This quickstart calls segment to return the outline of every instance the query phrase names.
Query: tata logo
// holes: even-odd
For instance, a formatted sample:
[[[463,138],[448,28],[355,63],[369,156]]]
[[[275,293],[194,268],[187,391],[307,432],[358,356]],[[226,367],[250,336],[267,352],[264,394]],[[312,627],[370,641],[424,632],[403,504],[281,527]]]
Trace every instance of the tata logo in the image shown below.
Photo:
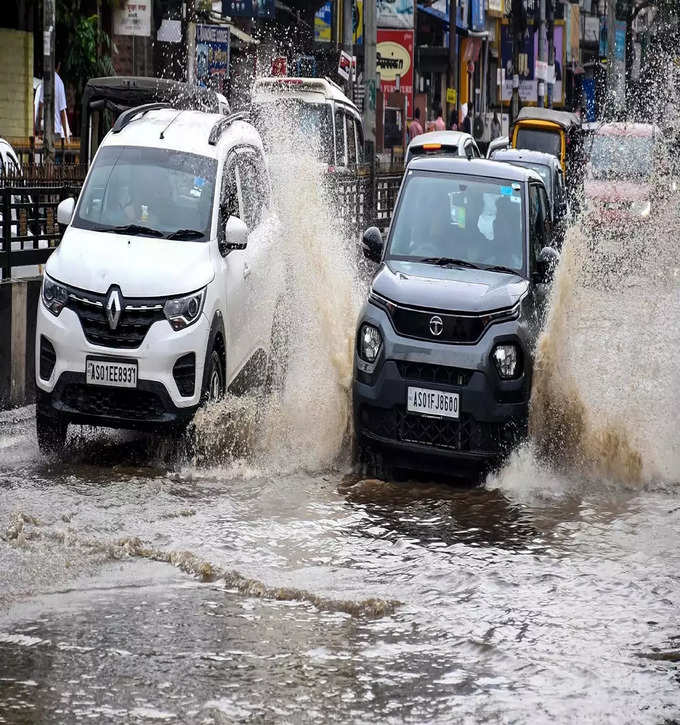
[[[122,310],[122,305],[119,291],[114,288],[109,291],[105,305],[105,313],[109,326],[112,331],[117,328],[120,318]]]
[[[443,322],[440,316],[434,316],[430,318],[429,325],[430,332],[434,336],[441,336],[443,329]]]

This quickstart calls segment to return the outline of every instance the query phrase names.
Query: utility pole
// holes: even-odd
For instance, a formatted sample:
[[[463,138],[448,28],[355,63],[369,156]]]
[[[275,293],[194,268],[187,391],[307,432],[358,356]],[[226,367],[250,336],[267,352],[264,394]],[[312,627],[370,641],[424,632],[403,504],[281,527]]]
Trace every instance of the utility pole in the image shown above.
[[[510,124],[512,125],[519,112],[520,99],[519,92],[519,63],[520,43],[527,29],[527,25],[526,12],[523,0],[511,0],[511,11],[510,15],[512,39],[512,95],[510,109]]]
[[[364,58],[364,82],[365,86],[364,105],[364,129],[368,161],[372,162],[375,151],[376,135],[376,103],[377,95],[380,91],[380,84],[377,74],[377,49],[377,15],[376,0],[364,0],[363,10],[364,16],[364,38],[363,42]]]
[[[196,23],[195,0],[187,0],[186,5],[187,34],[186,39],[187,58],[186,67],[186,79],[188,84],[196,84]]]
[[[43,5],[43,106],[44,116],[43,127],[44,133],[43,137],[44,161],[54,161],[55,108],[55,51],[54,47],[55,33],[55,0],[44,0]]]
[[[546,0],[539,0],[539,32],[537,48],[538,50],[538,60],[541,64],[542,71],[544,70],[547,64],[546,52],[547,48],[546,23]],[[545,78],[540,78],[537,84],[537,106],[543,108],[545,105]]]
[[[343,0],[342,4],[343,8],[343,48],[349,55],[351,59],[354,56],[353,49],[353,0]],[[348,96],[352,99],[354,76],[354,70],[350,62],[349,77],[347,82],[348,90]]]
[[[458,106],[459,102],[458,85],[458,59],[456,39],[456,30],[457,0],[449,0],[449,80],[448,87],[454,89],[457,98],[448,111],[448,120],[453,112],[456,125],[458,122]]]
[[[547,27],[548,49],[548,64],[549,72],[547,86],[547,102],[548,108],[553,108],[553,100],[555,73],[555,57],[554,34],[554,0],[547,0]],[[562,42],[569,42],[566,38]]]
[[[616,19],[615,0],[607,0],[607,98],[606,107],[608,110],[607,116],[614,119],[616,103],[615,101],[616,87],[616,66],[615,49]]]

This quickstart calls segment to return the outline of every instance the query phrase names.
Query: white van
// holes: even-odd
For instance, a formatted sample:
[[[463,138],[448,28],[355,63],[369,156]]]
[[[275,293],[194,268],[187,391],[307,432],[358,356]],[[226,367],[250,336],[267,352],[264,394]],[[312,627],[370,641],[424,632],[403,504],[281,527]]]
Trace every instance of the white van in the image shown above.
[[[56,451],[64,444],[69,423],[140,429],[183,430],[202,402],[220,398],[231,385],[242,389],[247,382],[264,378],[271,346],[275,310],[283,289],[282,258],[276,246],[279,223],[270,210],[270,184],[259,133],[238,114],[229,116],[177,110],[154,104],[123,112],[98,149],[77,203],[71,198],[60,202],[58,222],[69,225],[59,246],[47,262],[38,312],[36,337],[37,431],[41,451]]]
[[[275,147],[281,141],[279,133],[283,120],[293,123],[303,138],[309,139],[310,145],[318,149],[319,160],[333,168],[350,168],[364,162],[364,138],[362,118],[356,106],[342,91],[340,87],[328,79],[317,78],[268,77],[257,79],[252,89],[252,113],[253,121],[262,135],[268,152],[275,154],[281,150]]]

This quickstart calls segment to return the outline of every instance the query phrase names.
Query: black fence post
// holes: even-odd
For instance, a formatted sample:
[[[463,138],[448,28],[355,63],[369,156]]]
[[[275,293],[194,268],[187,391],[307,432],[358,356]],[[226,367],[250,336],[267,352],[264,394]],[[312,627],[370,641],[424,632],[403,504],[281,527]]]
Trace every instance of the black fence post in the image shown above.
[[[11,214],[11,200],[12,196],[9,188],[2,188],[3,199],[3,213],[2,224],[3,228],[0,251],[2,252],[2,266],[0,269],[0,280],[11,277],[11,264],[10,260],[11,242],[11,229],[12,225]]]

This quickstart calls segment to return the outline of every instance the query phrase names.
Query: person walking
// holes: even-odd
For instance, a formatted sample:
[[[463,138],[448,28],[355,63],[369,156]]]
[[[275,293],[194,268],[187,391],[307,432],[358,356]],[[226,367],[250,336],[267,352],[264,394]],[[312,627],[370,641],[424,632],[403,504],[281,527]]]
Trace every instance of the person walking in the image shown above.
[[[54,102],[55,116],[54,127],[55,137],[70,140],[70,130],[66,113],[67,107],[65,89],[63,82],[59,75],[61,63],[58,61],[55,68],[54,87]],[[44,121],[43,104],[44,83],[43,81],[36,92],[38,104],[34,127],[34,135],[37,137],[41,136],[44,131],[42,127]]]
[[[423,128],[420,122],[420,108],[416,106],[414,114],[414,119],[409,126],[408,130],[409,140],[413,140],[417,136],[423,134]]]
[[[442,117],[442,107],[438,105],[436,112],[436,117],[434,123],[434,131],[442,131],[446,130],[446,125]]]
[[[501,136],[502,132],[502,129],[500,121],[498,117],[498,113],[494,111],[494,113],[491,125],[491,141]]]

